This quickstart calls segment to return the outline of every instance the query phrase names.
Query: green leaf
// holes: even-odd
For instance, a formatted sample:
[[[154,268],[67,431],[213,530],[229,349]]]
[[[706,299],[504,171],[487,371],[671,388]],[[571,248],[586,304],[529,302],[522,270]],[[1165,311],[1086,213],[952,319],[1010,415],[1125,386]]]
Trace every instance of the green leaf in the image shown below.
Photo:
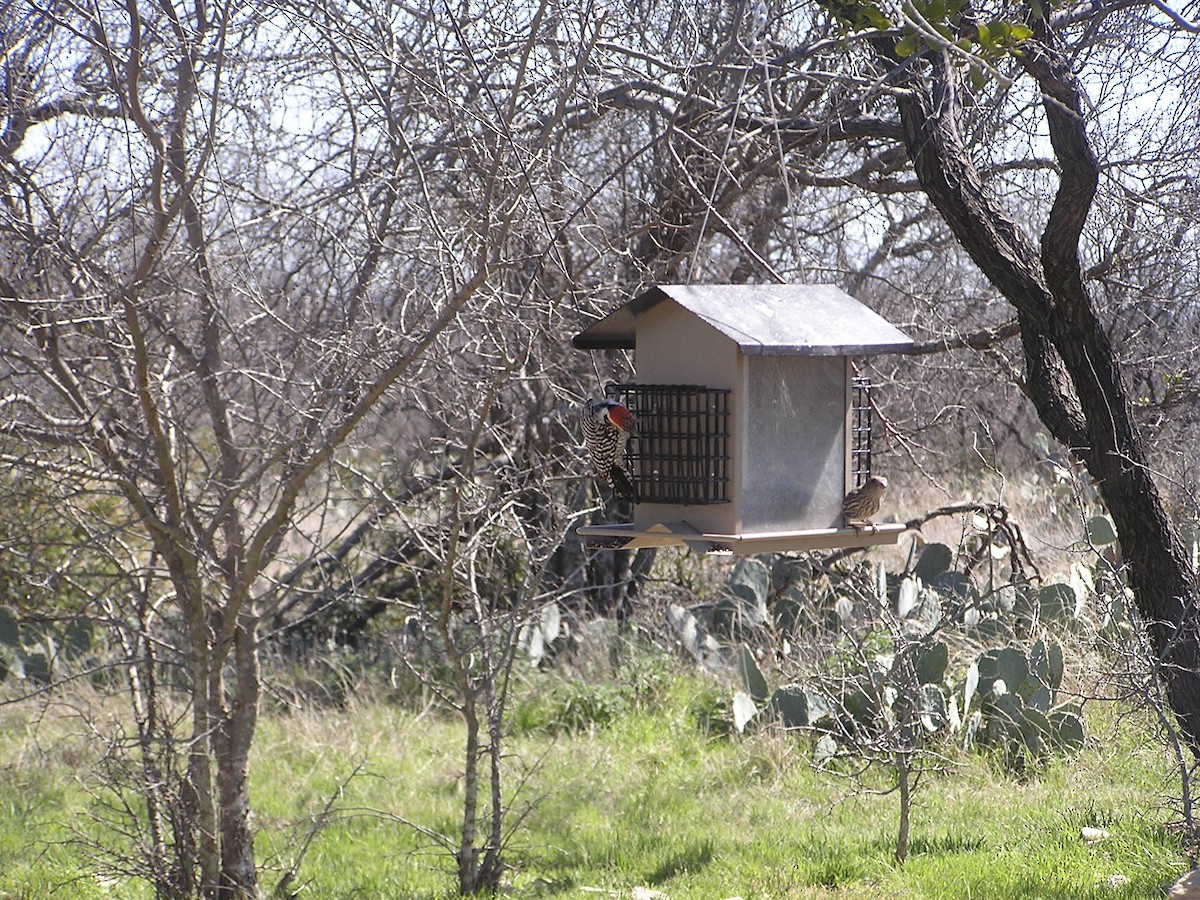
[[[767,682],[750,649],[743,644],[739,651],[737,659],[737,668],[743,687],[750,697],[757,703],[765,702],[769,696],[769,688]]]
[[[991,691],[994,681],[1002,681],[1008,694],[1016,694],[1028,676],[1028,665],[1025,654],[1016,648],[1008,647],[987,652],[978,659],[979,682]]]
[[[1023,727],[1025,708],[1020,698],[1013,694],[1005,694],[993,699],[985,725],[989,741],[999,744],[1011,738],[1017,737],[1023,740]]]
[[[813,758],[814,764],[821,766],[837,757],[838,746],[836,741],[831,734],[824,734],[816,743],[814,749]]]
[[[933,543],[927,545],[923,550],[914,569],[914,573],[922,582],[929,584],[939,575],[948,571],[953,561],[953,553],[949,547],[940,543]]]
[[[770,554],[765,557],[769,562],[770,580],[776,592],[782,588],[799,589],[800,585],[808,584],[813,580],[814,574],[812,565],[808,560],[789,557],[782,554]]]
[[[1011,27],[1008,22],[1001,20],[994,20],[988,24],[987,29],[992,36],[997,45],[1002,44],[1009,36],[1011,31]]]
[[[713,610],[712,623],[714,631],[727,636],[732,636],[765,624],[767,613],[765,603],[761,609],[737,597],[726,597],[718,602]]]
[[[916,667],[916,671],[919,683],[924,685],[937,684],[944,680],[949,658],[948,648],[946,644],[939,641],[929,646],[921,656]]]
[[[733,569],[727,581],[726,588],[729,596],[720,602],[714,612],[714,625],[731,634],[739,629],[761,626],[770,619],[766,602],[770,586],[770,574],[765,564],[758,559],[747,558],[741,560]]]
[[[1040,683],[1044,685],[1049,685],[1049,667],[1047,646],[1044,639],[1038,639],[1028,651],[1028,663],[1030,675]]]
[[[1089,542],[1096,546],[1102,546],[1116,542],[1118,537],[1111,519],[1104,515],[1096,515],[1088,520],[1086,524],[1086,532]]]
[[[798,728],[807,726],[809,722],[809,714],[807,696],[804,690],[801,686],[793,684],[780,686],[771,697],[771,707],[785,728]]]
[[[891,19],[875,6],[868,6],[860,15],[860,20],[865,24],[870,27],[880,31],[884,31],[889,30],[892,26]]]
[[[920,593],[919,582],[913,578],[904,578],[900,583],[897,593],[897,616],[902,619],[907,617],[917,607]]]
[[[1062,645],[1057,642],[1053,642],[1048,645],[1048,679],[1047,686],[1053,694],[1061,688],[1065,667]]]
[[[943,617],[942,603],[937,592],[930,590],[925,590],[920,593],[918,605],[912,612],[904,624],[906,633],[913,635],[919,635],[922,631],[931,632],[938,627]]]
[[[73,621],[63,635],[63,653],[69,659],[77,658],[91,649],[94,637],[93,623],[91,619],[80,618]]]
[[[1049,689],[1043,686],[1040,686],[1033,690],[1027,700],[1027,706],[1031,709],[1037,710],[1044,713],[1049,710],[1051,702],[1051,695]]]
[[[735,565],[728,579],[727,586],[731,593],[752,605],[765,604],[770,586],[770,574],[765,564],[758,559],[744,558]]]
[[[982,46],[988,46],[991,41],[991,33],[987,24],[979,23],[977,26],[977,35],[978,43]]]
[[[917,50],[919,43],[919,38],[915,33],[906,35],[897,42],[895,48],[896,55],[901,58],[908,58]]]
[[[46,655],[40,652],[31,654],[24,659],[24,669],[25,677],[35,682],[46,683],[50,682],[50,664]]]
[[[928,732],[933,733],[945,727],[949,720],[948,705],[945,694],[939,686],[934,684],[924,684],[922,688],[920,717],[922,725]]]
[[[753,699],[747,694],[741,691],[736,691],[733,696],[732,709],[734,726],[738,733],[743,733],[747,724],[757,715],[758,709]]]
[[[841,690],[840,703],[842,709],[849,713],[853,720],[860,725],[868,727],[873,724],[878,715],[877,705],[871,692],[872,685],[869,677],[864,674],[848,681]]]
[[[800,620],[802,608],[802,600],[798,591],[793,594],[795,588],[789,588],[784,594],[772,607],[772,613],[776,629],[782,633],[786,634],[792,631]]]
[[[798,683],[783,685],[771,696],[770,706],[786,728],[812,726],[824,719],[832,719],[834,715],[834,703],[829,697],[819,691],[809,689]]]
[[[964,715],[969,711],[980,681],[980,675],[977,663],[972,662],[968,668],[964,684],[963,701],[963,709]]]
[[[16,618],[8,608],[0,607],[0,644],[8,645],[15,648],[20,646],[19,633],[19,626]]]
[[[1046,715],[1036,708],[1026,707],[1023,712],[1021,723],[1021,731],[1026,745],[1032,755],[1041,756],[1047,748],[1052,734],[1052,727]]]
[[[541,630],[537,625],[527,624],[521,627],[518,637],[518,644],[526,653],[532,665],[536,667],[540,664],[545,655],[545,641]]]
[[[958,571],[947,571],[935,577],[929,584],[932,588],[942,595],[964,597],[968,596],[972,590],[971,580],[963,573]]]
[[[1046,586],[1037,592],[1037,601],[1041,620],[1049,622],[1065,622],[1074,618],[1078,598],[1074,589],[1069,584],[1055,583]]]
[[[808,706],[809,723],[815,725],[823,721],[830,722],[836,718],[835,703],[831,697],[821,691],[812,689],[806,689],[806,694]]]
[[[41,643],[46,632],[45,622],[27,619],[21,627],[20,634],[19,644],[27,647],[31,647]]]
[[[1010,647],[1002,649],[997,656],[996,664],[997,674],[1006,684],[1011,693],[1017,694],[1028,677],[1029,671],[1027,658],[1025,653],[1019,649]]]
[[[1082,719],[1074,713],[1065,711],[1054,711],[1048,717],[1052,736],[1056,745],[1067,750],[1079,750],[1083,748],[1085,741],[1085,734]]]
[[[1029,666],[1031,674],[1038,682],[1042,686],[1052,693],[1058,690],[1061,685],[1064,671],[1064,661],[1062,647],[1058,642],[1052,641],[1048,642],[1044,639],[1036,642],[1030,650],[1029,655]]]

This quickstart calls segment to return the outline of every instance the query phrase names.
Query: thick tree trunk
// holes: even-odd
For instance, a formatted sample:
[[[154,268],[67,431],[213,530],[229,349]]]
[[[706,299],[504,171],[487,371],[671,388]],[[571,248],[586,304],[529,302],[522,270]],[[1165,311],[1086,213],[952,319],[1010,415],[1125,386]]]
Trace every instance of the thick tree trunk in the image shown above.
[[[1053,147],[1062,172],[1060,186],[1038,248],[989,196],[961,138],[964,109],[960,97],[961,68],[935,53],[924,76],[911,69],[898,100],[906,147],[920,183],[976,264],[1018,311],[1026,366],[1027,388],[1041,419],[1057,440],[1078,455],[1094,479],[1117,528],[1132,590],[1161,664],[1169,702],[1193,750],[1200,753],[1200,638],[1196,623],[1196,590],[1189,560],[1167,516],[1134,424],[1118,361],[1081,278],[1079,237],[1096,192],[1099,168],[1087,137],[1081,90],[1066,61],[1043,40],[1023,44],[1022,65],[1041,87]]]

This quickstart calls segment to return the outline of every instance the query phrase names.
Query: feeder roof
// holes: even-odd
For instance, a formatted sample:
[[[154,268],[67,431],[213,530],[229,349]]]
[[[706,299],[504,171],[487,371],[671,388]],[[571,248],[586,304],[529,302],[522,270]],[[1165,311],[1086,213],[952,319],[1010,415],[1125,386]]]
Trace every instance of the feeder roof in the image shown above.
[[[662,302],[673,302],[728,337],[747,355],[857,356],[907,352],[913,345],[912,339],[867,307],[833,285],[665,285],[654,287],[594,323],[574,337],[573,344],[577,349],[636,349],[636,319]]]

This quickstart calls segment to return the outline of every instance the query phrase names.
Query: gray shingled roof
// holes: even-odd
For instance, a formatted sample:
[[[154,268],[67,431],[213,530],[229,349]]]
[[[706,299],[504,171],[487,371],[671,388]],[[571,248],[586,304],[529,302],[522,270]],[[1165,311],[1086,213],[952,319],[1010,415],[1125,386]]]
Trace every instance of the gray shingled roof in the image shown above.
[[[574,337],[573,344],[577,349],[634,349],[636,318],[663,301],[676,303],[729,338],[747,355],[778,355],[851,356],[906,352],[914,345],[911,338],[834,285],[665,285],[652,288],[596,322]]]

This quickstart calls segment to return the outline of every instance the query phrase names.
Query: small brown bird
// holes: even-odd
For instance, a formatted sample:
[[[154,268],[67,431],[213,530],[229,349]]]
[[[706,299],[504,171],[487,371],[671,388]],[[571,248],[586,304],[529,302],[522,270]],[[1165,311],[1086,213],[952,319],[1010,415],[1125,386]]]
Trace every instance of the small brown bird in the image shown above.
[[[842,510],[846,525],[858,529],[869,525],[873,531],[877,531],[877,526],[870,518],[879,512],[882,498],[888,484],[887,479],[882,476],[871,476],[861,486],[846,495]]]

